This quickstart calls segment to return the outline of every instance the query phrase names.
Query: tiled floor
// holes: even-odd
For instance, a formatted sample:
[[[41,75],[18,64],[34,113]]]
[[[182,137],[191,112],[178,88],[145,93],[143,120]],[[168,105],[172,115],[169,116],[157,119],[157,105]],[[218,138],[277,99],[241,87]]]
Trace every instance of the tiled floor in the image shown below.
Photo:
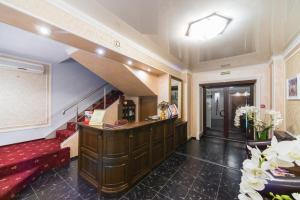
[[[222,141],[216,141],[210,138],[205,138],[200,141],[191,140],[185,145],[179,148],[177,152],[173,154],[134,187],[121,197],[122,200],[144,200],[148,199],[161,200],[181,199],[192,200],[196,199],[201,200],[230,200],[237,199],[241,174],[238,168],[241,164],[244,150],[241,146],[240,148],[235,144]],[[17,199],[24,199],[29,200],[33,199],[46,200],[74,199],[83,200],[81,199],[92,200],[97,199],[101,200],[110,199],[98,195],[95,188],[79,177],[77,171],[77,160],[73,160],[68,168],[52,171],[40,177],[22,192]]]

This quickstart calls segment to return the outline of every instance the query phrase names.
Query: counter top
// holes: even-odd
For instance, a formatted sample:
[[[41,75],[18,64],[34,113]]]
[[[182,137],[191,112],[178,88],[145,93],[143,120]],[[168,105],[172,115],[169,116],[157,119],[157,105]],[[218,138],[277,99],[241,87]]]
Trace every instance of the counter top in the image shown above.
[[[78,123],[79,126],[88,127],[100,130],[109,131],[122,130],[126,130],[136,128],[153,124],[166,121],[169,120],[176,120],[174,119],[167,119],[163,120],[152,120],[137,122],[128,123],[124,125],[117,126],[113,125],[105,125],[105,124],[101,126],[93,125],[88,125],[81,122]]]

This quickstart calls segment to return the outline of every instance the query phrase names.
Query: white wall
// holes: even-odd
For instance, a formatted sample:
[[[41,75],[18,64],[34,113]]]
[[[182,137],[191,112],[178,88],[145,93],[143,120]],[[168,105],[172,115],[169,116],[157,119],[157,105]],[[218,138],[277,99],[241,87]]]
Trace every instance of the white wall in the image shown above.
[[[199,140],[199,136],[203,131],[202,106],[202,92],[199,86],[200,84],[222,82],[226,82],[248,80],[256,80],[255,91],[255,105],[265,104],[266,108],[270,108],[270,69],[268,64],[259,64],[261,65],[256,65],[240,67],[231,69],[202,72],[192,74],[192,117],[190,121],[191,125],[191,135]],[[226,75],[221,75],[221,71],[230,71],[230,74]]]
[[[76,112],[76,108],[70,109],[64,116],[62,113],[65,108],[74,102],[80,99],[88,94],[92,91],[100,87],[106,83],[106,82],[79,64],[72,60],[68,60],[64,62],[59,64],[52,64],[52,80],[51,103],[51,125],[47,127],[41,128],[31,129],[19,131],[5,132],[0,134],[0,146],[15,143],[27,141],[46,137],[48,135],[56,129],[74,117]],[[101,91],[96,93],[86,100],[79,105],[79,110],[83,110],[103,96],[103,91]],[[109,92],[113,87],[108,85],[107,92]]]

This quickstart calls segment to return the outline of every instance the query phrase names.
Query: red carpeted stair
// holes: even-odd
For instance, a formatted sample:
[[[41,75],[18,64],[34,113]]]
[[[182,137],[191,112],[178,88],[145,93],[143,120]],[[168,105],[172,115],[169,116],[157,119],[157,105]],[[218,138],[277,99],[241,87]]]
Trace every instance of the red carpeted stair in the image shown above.
[[[14,198],[16,194],[24,188],[39,175],[48,170],[68,165],[70,162],[70,148],[65,148],[61,149],[60,144],[74,133],[76,132],[76,122],[68,122],[66,129],[56,131],[56,138],[52,139],[44,139],[27,142],[4,146],[0,147],[0,200],[8,200]],[[106,107],[108,107],[118,99],[124,93],[114,90],[106,95]],[[88,110],[100,109],[104,109],[104,100],[103,98],[91,106]],[[84,119],[84,115],[80,115],[77,121],[81,121]]]
[[[26,185],[40,174],[48,170],[64,166],[69,164],[70,160],[70,149],[68,148],[60,149],[60,140],[55,138],[46,140],[45,139],[39,140],[4,146],[0,147],[0,199],[4,200],[13,198],[17,192],[21,191]]]

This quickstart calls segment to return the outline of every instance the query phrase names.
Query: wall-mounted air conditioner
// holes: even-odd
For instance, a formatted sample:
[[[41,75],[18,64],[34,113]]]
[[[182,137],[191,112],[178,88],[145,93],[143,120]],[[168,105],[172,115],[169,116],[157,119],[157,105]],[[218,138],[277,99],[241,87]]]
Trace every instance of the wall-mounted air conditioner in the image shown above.
[[[34,63],[29,61],[16,58],[4,55],[0,55],[0,70],[15,70],[27,72],[31,73],[35,73],[42,74],[44,71],[44,66],[41,64]]]

